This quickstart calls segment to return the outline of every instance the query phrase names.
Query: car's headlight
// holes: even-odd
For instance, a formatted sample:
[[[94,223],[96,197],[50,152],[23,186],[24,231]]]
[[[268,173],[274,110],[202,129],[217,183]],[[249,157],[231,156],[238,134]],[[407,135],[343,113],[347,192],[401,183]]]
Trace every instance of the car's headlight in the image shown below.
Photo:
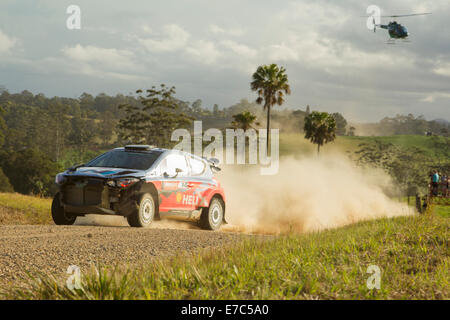
[[[107,185],[111,187],[116,187],[125,188],[130,186],[135,183],[139,181],[139,179],[135,178],[122,178],[124,179],[112,180],[107,181]]]
[[[60,173],[56,175],[55,179],[55,183],[58,184],[63,184],[66,180],[66,178],[63,173]]]

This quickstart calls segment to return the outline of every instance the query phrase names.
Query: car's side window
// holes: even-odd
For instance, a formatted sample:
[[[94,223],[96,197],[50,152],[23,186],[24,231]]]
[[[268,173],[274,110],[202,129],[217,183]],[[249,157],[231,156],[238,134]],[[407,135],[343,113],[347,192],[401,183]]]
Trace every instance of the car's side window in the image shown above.
[[[165,170],[166,170],[165,159],[163,159],[154,170],[153,172],[158,176],[160,176],[164,174]]]
[[[199,176],[205,173],[206,166],[204,162],[205,161],[202,161],[190,156],[189,158],[189,162],[191,167],[191,175],[194,176]]]
[[[160,170],[161,174],[167,173],[170,176],[174,176],[177,174],[176,172],[176,168],[183,170],[176,176],[180,177],[181,176],[185,176],[189,175],[189,171],[185,156],[180,154],[170,154],[161,162],[160,166]]]

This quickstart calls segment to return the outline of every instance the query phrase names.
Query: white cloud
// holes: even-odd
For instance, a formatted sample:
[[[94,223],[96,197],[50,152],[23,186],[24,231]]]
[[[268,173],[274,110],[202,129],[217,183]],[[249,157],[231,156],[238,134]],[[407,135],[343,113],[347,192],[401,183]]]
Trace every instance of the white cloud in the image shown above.
[[[434,73],[445,76],[450,77],[450,62],[445,62],[439,61],[436,63],[436,67],[433,69]]]
[[[257,55],[257,51],[247,46],[248,45],[241,44],[231,40],[224,40],[220,42],[221,45],[229,49],[238,55],[247,58],[253,58]]]
[[[155,36],[155,38],[144,38],[146,39],[139,38],[138,40],[148,51],[153,52],[167,52],[176,51],[180,49],[184,48],[188,41],[190,34],[178,25],[174,24],[170,24],[163,27],[162,32]],[[153,34],[152,30],[148,27],[144,29]]]
[[[294,27],[298,30],[311,30],[311,26],[317,27],[330,27],[337,28],[345,23],[348,19],[352,18],[350,13],[341,6],[333,1],[333,3],[329,2],[325,5],[323,2],[317,1],[312,2],[291,2],[272,19],[273,23],[276,24],[290,25]]]
[[[120,50],[113,48],[102,48],[94,46],[83,46],[79,44],[73,47],[66,47],[62,49],[63,54],[67,57],[75,61],[85,63],[90,63],[99,64],[109,68],[118,69],[132,68],[134,65],[133,61],[134,55],[131,51],[125,50]]]
[[[67,68],[71,73],[82,74],[94,77],[105,78],[113,78],[121,80],[129,80],[143,78],[139,75],[134,73],[139,70],[138,65],[134,63],[135,57],[131,51],[125,50],[120,50],[113,48],[102,48],[94,46],[83,46],[79,44],[73,47],[66,47],[61,50],[63,54],[69,60],[66,60]],[[53,59],[53,63],[58,63],[58,59]],[[52,62],[52,60],[47,61]]]
[[[83,64],[81,65],[73,65],[69,66],[69,72],[76,74],[80,74],[85,75],[96,78],[107,79],[115,79],[125,81],[132,81],[136,80],[145,79],[145,77],[138,75],[130,73],[122,72],[116,72],[107,70],[103,70],[91,65],[87,64]]]
[[[438,11],[446,6],[448,6],[448,1],[446,0],[427,0],[425,1],[423,0],[417,3],[414,3],[411,9],[411,12],[416,12],[420,13],[429,12],[434,12]]]
[[[150,34],[154,31],[153,30],[149,25],[145,24],[141,26],[142,31],[144,31],[146,33]]]
[[[428,96],[427,96],[420,101],[431,103],[433,103],[435,100],[435,96],[431,95],[430,95]]]
[[[208,28],[209,32],[210,32],[215,35],[220,35],[237,36],[241,36],[245,33],[244,32],[242,29],[238,28],[231,28],[227,29],[220,27],[216,25],[210,25]]]
[[[363,51],[355,47],[349,43],[326,37],[312,31],[301,36],[301,37],[291,33],[288,34],[286,39],[279,44],[275,44],[268,46],[265,51],[269,59],[276,61],[292,61],[297,62],[310,68],[321,69],[330,72],[338,71],[342,68],[382,68],[388,66],[395,66],[396,68],[412,66],[414,60],[409,55],[405,54],[401,56],[393,56],[385,52],[375,53]]]
[[[295,50],[295,49],[283,42],[283,43],[279,44],[275,44],[270,46],[268,52],[268,56],[270,60],[281,61],[297,61],[299,58],[299,52]]]
[[[421,99],[421,101],[429,103],[433,103],[437,100],[440,99],[450,99],[450,93],[436,92],[434,92],[426,96],[424,97],[426,98]]]
[[[4,33],[0,30],[0,53],[6,53],[10,51],[17,43],[17,39],[10,37]]]
[[[199,62],[207,64],[212,64],[217,61],[221,53],[217,49],[215,44],[211,41],[199,40],[190,45],[186,50],[189,55]]]

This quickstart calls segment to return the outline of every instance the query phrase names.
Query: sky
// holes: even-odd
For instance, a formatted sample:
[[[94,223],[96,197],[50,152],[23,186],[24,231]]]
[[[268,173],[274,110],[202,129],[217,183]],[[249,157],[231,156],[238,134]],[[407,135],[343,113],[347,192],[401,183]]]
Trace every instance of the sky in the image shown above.
[[[251,76],[259,65],[275,63],[286,68],[292,92],[285,102],[286,107],[305,109],[307,104],[314,110],[343,113],[348,120],[370,122],[398,114],[424,115],[429,120],[439,118],[450,120],[450,32],[447,21],[450,16],[450,0],[390,0],[304,1],[234,0],[221,1],[211,0],[69,0],[0,0],[0,85],[11,92],[29,91],[50,96],[78,97],[83,93],[129,94],[162,83],[175,86],[178,98],[187,101],[202,100],[204,106],[227,107],[245,98],[252,102],[257,97],[250,89]],[[378,5],[383,15],[433,12],[429,15],[396,19],[408,28],[410,42],[397,41],[395,45],[387,45],[388,31],[380,29],[375,33],[367,28],[365,15],[368,5]],[[68,29],[67,22],[71,15],[66,12],[69,5],[76,5],[81,9],[80,29]],[[382,18],[381,23],[388,23],[390,18]]]

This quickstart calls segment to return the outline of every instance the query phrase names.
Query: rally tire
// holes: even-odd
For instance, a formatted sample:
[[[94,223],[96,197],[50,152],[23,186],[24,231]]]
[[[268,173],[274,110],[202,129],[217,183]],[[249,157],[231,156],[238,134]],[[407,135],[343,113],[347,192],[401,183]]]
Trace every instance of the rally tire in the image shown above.
[[[156,214],[156,203],[155,199],[152,194],[148,193],[144,193],[140,198],[137,204],[137,207],[135,211],[127,217],[127,221],[131,227],[139,227],[144,228],[149,226],[155,218]]]
[[[52,218],[55,224],[58,225],[73,225],[75,222],[77,217],[66,212],[60,201],[60,195],[58,192],[54,197],[52,202],[51,211]]]
[[[224,219],[224,204],[222,200],[218,197],[214,197],[210,202],[209,207],[202,209],[202,213],[200,219],[200,225],[203,229],[210,230],[214,231],[220,229],[221,226]]]

